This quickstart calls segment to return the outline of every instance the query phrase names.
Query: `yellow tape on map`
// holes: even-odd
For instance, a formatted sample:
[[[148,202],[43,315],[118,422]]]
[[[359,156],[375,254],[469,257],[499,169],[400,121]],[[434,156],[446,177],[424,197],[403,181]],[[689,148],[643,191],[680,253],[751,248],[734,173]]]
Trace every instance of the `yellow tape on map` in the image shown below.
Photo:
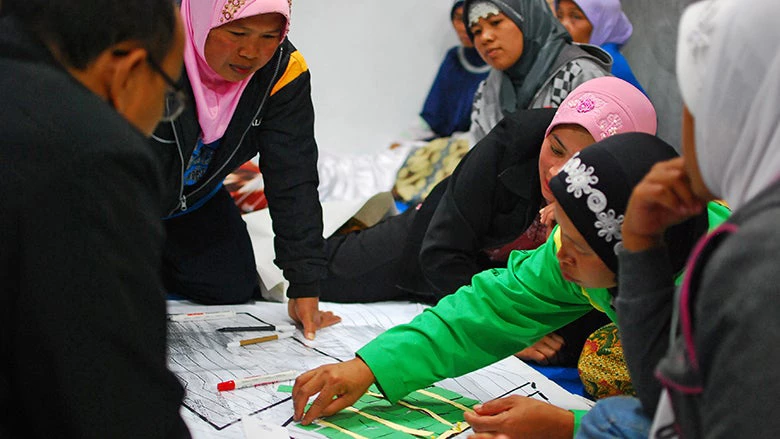
[[[460,409],[464,411],[471,411],[471,409],[459,403],[455,402],[435,393],[425,390],[417,390],[416,392],[449,404]]]
[[[361,411],[351,406],[344,409],[368,418],[375,421],[392,429],[416,436],[420,437],[429,438],[436,435],[433,433],[428,431],[409,428]]]
[[[318,419],[312,422],[321,426],[330,428],[334,429],[351,437],[355,439],[370,439],[366,437],[355,433],[354,433],[339,426],[335,424],[325,421],[321,419]]]

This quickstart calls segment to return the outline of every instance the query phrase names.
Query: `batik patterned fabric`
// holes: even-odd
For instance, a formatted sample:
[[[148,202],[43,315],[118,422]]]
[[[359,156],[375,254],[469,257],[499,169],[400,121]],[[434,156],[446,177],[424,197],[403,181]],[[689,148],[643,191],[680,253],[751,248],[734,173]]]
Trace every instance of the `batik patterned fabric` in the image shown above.
[[[469,151],[469,144],[466,139],[446,138],[438,138],[412,152],[399,170],[393,191],[396,198],[410,204],[414,204],[422,202],[433,188],[437,184],[452,173],[460,161]]]
[[[264,183],[262,175],[258,166],[253,161],[248,161],[226,177],[223,183],[225,187],[242,213],[248,213],[266,208],[268,205],[264,192]]]
[[[623,354],[623,349],[620,340],[618,328],[613,322],[592,333],[586,341],[578,363],[578,371],[586,392],[595,399],[621,395],[634,396],[636,395]]]

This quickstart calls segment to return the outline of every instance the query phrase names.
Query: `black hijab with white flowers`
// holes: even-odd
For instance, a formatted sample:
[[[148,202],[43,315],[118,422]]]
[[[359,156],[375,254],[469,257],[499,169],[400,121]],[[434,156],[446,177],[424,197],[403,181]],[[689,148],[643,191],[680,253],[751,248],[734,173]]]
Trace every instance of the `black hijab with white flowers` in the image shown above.
[[[621,228],[627,204],[634,187],[638,184],[656,163],[679,156],[672,147],[653,135],[642,133],[626,133],[610,137],[586,148],[573,156],[550,182],[550,188],[560,206],[589,245],[611,271],[618,273],[616,249],[622,241]],[[703,213],[667,230],[665,238],[673,271],[678,272],[683,268],[688,255],[698,239],[708,228],[706,209]]]

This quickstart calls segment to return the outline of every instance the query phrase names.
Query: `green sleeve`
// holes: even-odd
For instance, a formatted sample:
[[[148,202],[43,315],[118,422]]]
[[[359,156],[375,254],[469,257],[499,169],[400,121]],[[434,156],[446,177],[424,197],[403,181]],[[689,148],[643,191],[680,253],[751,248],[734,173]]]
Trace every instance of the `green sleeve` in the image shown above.
[[[574,420],[573,437],[576,437],[578,431],[581,425],[582,418],[588,413],[588,410],[579,410],[573,409],[569,411],[572,412],[574,416]]]
[[[556,257],[555,243],[552,235],[545,244],[533,251],[512,251],[507,269],[494,269],[482,272],[473,277],[471,285],[462,287],[455,293],[441,300],[437,306],[427,309],[408,324],[398,326],[390,329],[359,350],[358,355],[372,370],[380,387],[390,401],[396,401],[410,392],[424,387],[445,378],[460,376],[498,361],[523,349],[547,334],[587,313],[593,306],[580,287],[563,279]],[[608,296],[607,290],[589,290],[591,298],[595,292]]]
[[[708,214],[709,230],[711,231],[719,226],[728,219],[731,214],[730,209],[726,205],[721,202],[717,201],[707,203]]]
[[[707,204],[708,222],[708,231],[712,231],[718,227],[730,217],[731,211],[726,205],[719,201],[712,201]],[[675,275],[675,285],[678,286],[682,285],[686,272],[684,269]]]

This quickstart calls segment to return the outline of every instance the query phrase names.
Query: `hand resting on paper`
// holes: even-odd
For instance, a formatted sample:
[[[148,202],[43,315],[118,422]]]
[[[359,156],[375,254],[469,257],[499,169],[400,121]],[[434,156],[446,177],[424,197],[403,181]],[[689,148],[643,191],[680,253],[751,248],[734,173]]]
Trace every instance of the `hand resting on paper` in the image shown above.
[[[335,315],[330,311],[319,311],[319,297],[302,297],[300,298],[290,299],[288,303],[288,314],[297,324],[302,324],[304,336],[309,340],[313,340],[317,330],[333,325],[340,322],[341,318]]]
[[[302,424],[307,425],[320,416],[330,416],[351,405],[361,397],[375,380],[375,375],[361,358],[356,358],[345,362],[321,366],[305,373],[297,378],[293,389],[294,419]],[[319,394],[304,415],[304,409],[310,397],[319,392]]]
[[[468,439],[508,438],[542,438],[546,439],[565,438],[572,438],[574,426],[574,415],[569,411],[536,399],[515,395],[502,398],[474,406],[474,412],[464,412],[464,418],[472,427],[476,434],[470,435]]]

